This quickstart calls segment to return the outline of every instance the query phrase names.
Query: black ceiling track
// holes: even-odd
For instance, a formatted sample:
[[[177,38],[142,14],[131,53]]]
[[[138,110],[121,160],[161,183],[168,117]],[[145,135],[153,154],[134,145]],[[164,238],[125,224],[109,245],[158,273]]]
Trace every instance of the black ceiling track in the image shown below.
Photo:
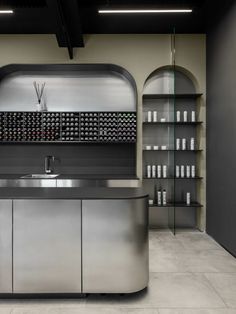
[[[79,9],[76,0],[65,1],[59,0],[47,0],[47,4],[55,18],[56,26],[56,35],[59,47],[67,47],[69,54],[70,59],[73,59],[73,47],[84,47],[83,36],[81,28],[79,22],[80,19],[79,14]]]

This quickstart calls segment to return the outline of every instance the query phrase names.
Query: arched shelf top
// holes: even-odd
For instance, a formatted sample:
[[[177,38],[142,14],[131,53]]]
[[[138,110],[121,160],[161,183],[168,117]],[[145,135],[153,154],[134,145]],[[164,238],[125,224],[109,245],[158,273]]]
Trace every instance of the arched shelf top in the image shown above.
[[[144,98],[150,98],[156,95],[156,98],[162,98],[164,97],[169,98],[173,97],[186,98],[190,96],[194,98],[203,95],[199,91],[199,85],[196,78],[191,72],[184,68],[179,66],[164,66],[157,69],[150,74],[146,80],[144,86],[143,92]]]
[[[41,83],[46,81],[45,94],[48,111],[135,111],[137,110],[137,90],[135,81],[131,74],[125,69],[120,66],[112,64],[10,64],[0,68],[0,111],[30,111],[35,109],[36,97],[32,82],[36,81]]]

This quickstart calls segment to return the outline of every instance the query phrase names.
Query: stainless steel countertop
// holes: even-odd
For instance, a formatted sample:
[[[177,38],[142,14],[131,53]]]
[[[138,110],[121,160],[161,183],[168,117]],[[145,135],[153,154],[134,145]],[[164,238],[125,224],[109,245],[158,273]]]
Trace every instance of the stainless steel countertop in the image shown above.
[[[59,176],[54,179],[91,179],[89,180],[97,179],[95,180],[100,179],[102,180],[107,179],[113,179],[132,180],[139,180],[139,178],[135,176],[131,175],[122,175],[102,174],[92,175],[80,174],[59,174]],[[24,176],[30,174],[28,173],[24,173],[20,174],[0,174],[0,180],[5,179],[20,179]]]
[[[68,188],[53,189],[49,188],[12,188],[6,187],[8,188],[0,188],[0,199],[128,199],[145,198],[149,196],[143,189],[139,188],[112,188],[94,187],[72,188],[68,189]]]
[[[63,188],[82,187],[120,187],[135,188],[140,187],[140,180],[136,177],[132,176],[96,175],[89,175],[67,174],[61,174],[54,178],[21,178],[27,174],[0,174],[0,188],[13,187],[53,187]]]

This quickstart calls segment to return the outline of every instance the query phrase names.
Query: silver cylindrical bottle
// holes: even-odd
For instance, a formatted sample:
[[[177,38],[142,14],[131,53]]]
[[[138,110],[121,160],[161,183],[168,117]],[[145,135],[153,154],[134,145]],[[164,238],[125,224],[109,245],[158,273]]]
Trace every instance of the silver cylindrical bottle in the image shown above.
[[[191,120],[192,122],[196,122],[196,115],[195,111],[192,111],[191,114]]]
[[[158,165],[157,168],[157,177],[160,178],[161,178],[162,174],[161,167],[162,169],[161,165]]]
[[[181,178],[184,178],[185,176],[185,166],[183,165],[181,165]]]

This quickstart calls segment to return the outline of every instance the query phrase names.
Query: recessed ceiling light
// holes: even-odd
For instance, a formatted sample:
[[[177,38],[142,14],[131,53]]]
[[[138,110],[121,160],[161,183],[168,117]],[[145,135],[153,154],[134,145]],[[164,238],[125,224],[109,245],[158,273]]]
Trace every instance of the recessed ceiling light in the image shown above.
[[[13,12],[13,10],[0,10],[0,14],[12,14]]]
[[[116,9],[106,9],[102,10],[98,10],[98,13],[103,14],[140,14],[151,13],[149,14],[158,13],[192,13],[192,9],[152,9],[148,10],[138,9],[123,9],[125,10],[120,9],[116,10]]]

